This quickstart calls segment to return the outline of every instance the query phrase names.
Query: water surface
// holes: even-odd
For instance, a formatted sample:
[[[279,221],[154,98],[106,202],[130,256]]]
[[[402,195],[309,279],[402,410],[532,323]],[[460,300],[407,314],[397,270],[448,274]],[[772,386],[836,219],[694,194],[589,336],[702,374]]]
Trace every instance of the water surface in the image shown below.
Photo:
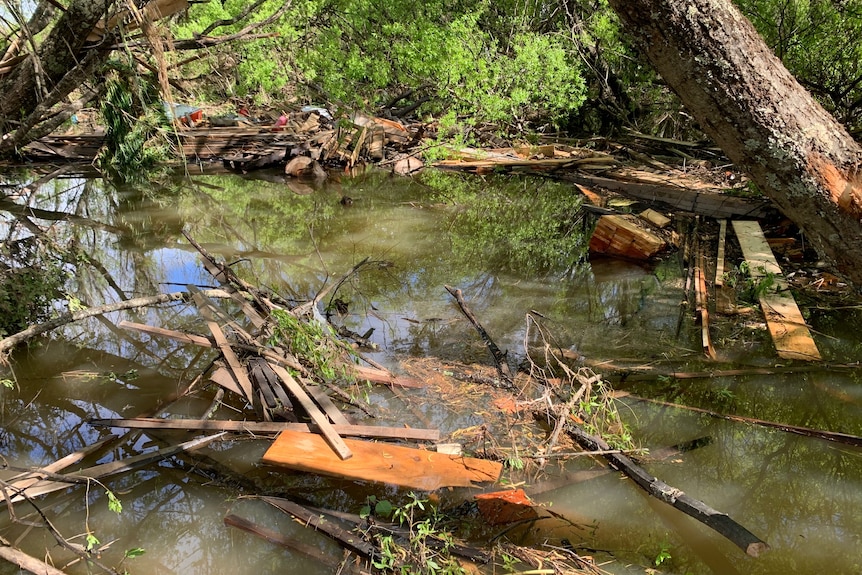
[[[373,172],[333,179],[298,195],[284,181],[211,174],[156,182],[146,188],[115,188],[98,179],[66,178],[41,187],[27,202],[31,207],[78,215],[77,223],[53,224],[52,237],[88,257],[70,271],[71,290],[84,306],[214,283],[181,233],[183,229],[245,279],[296,301],[306,301],[367,258],[362,270],[321,301],[320,313],[332,310],[332,321],[370,338],[379,348],[368,355],[396,369],[405,357],[435,357],[448,361],[488,363],[488,353],[443,286],[460,288],[476,316],[516,364],[524,359],[524,347],[538,343],[527,334],[526,314],[535,311],[557,346],[589,359],[635,362],[665,370],[713,370],[700,356],[699,328],[683,307],[684,271],[675,255],[651,266],[584,257],[589,225],[571,188],[545,180],[428,173],[414,180]],[[671,556],[656,568],[664,573],[860,573],[862,527],[860,449],[625,398],[620,408],[638,443],[653,450],[698,439],[703,446],[663,461],[644,460],[646,467],[666,482],[732,516],[773,547],[759,559],[749,558],[709,529],[650,499],[614,472],[542,493],[538,499],[576,524],[544,522],[518,536],[523,543],[568,545],[609,563],[603,567],[613,573],[643,573],[663,551]],[[165,398],[186,386],[212,356],[163,340],[115,329],[123,319],[176,329],[204,329],[191,309],[178,305],[115,314],[69,326],[13,355],[16,389],[2,389],[2,456],[16,466],[44,465],[100,439],[107,431],[87,424],[90,419],[151,414]],[[293,535],[330,556],[340,556],[340,549],[256,501],[239,498],[242,485],[210,481],[178,458],[105,482],[124,504],[122,514],[108,511],[104,487],[72,488],[39,501],[43,509],[59,515],[58,528],[66,535],[93,533],[104,545],[102,561],[133,573],[200,574],[331,573],[329,568],[222,524],[230,512]],[[640,395],[739,415],[861,435],[859,375],[848,370],[676,380],[660,377],[613,383]],[[317,504],[357,513],[366,496],[401,498],[393,489],[289,474],[274,477],[256,464],[268,441],[239,438],[205,451],[244,478]],[[824,357],[835,364],[860,361],[860,310],[810,309],[809,319]],[[777,364],[768,337],[756,319],[716,319],[716,345],[725,357],[744,358],[745,364],[721,364],[721,368]],[[41,558],[47,552],[58,567],[70,557],[44,532],[5,521],[0,534]],[[417,414],[446,433],[482,422],[474,413],[454,413],[425,396]],[[98,461],[111,461],[190,437],[181,433],[153,437],[137,432]],[[369,396],[395,425],[417,415],[384,390],[372,389]],[[164,414],[196,417],[206,409],[212,396],[202,391],[171,405]],[[569,472],[598,466],[583,457],[568,465]],[[124,550],[145,548],[143,556],[122,560]],[[85,564],[68,566],[69,573],[85,573]],[[219,417],[238,417],[224,408]],[[18,572],[5,564],[0,573]]]

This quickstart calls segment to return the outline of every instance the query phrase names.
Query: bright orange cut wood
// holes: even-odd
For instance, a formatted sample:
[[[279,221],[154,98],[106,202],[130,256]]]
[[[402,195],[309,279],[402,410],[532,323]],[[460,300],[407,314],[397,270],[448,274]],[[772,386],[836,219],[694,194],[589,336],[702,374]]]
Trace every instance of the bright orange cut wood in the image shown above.
[[[497,481],[502,470],[502,464],[486,460],[445,454],[389,444],[346,439],[344,440],[353,454],[350,460],[340,460],[319,435],[306,433],[283,431],[262,458],[265,463],[297,470],[350,479],[387,483],[414,489],[429,491],[448,486],[470,487],[476,482]]]

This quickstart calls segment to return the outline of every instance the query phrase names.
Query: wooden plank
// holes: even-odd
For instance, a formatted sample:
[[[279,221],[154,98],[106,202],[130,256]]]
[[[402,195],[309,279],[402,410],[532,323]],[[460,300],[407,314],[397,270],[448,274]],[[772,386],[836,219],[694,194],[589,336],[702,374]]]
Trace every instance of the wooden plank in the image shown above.
[[[718,248],[716,262],[715,282],[713,283],[718,287],[723,286],[725,257],[726,237],[727,220],[722,218],[719,222],[720,227],[718,239]]]
[[[323,410],[332,423],[342,425],[350,425],[351,423],[332,401],[326,392],[317,385],[305,385],[306,391]]]
[[[351,368],[358,380],[366,380],[374,383],[378,383],[394,387],[423,388],[425,384],[413,378],[402,376],[397,376],[385,370],[378,369],[371,367],[360,365],[355,365]]]
[[[23,490],[34,485],[45,478],[50,474],[55,474],[72,465],[76,464],[84,458],[118,438],[116,435],[110,434],[102,439],[73,453],[69,454],[58,460],[48,465],[15,476],[5,480],[6,489],[15,490],[13,491]]]
[[[181,332],[123,320],[117,325],[121,328],[134,330],[152,335],[163,337],[184,343],[197,345],[203,347],[214,347],[215,344],[210,339],[203,336]]]
[[[676,185],[669,181],[665,183],[654,181],[648,182],[617,179],[613,177],[594,176],[581,173],[561,175],[562,179],[589,186],[600,187],[651,202],[660,202],[677,209],[716,218],[728,218],[734,216],[760,217],[767,214],[772,204],[765,200],[753,200],[724,194],[717,188],[698,190]]]
[[[193,298],[209,329],[219,349],[224,357],[240,388],[245,399],[251,404],[254,400],[254,390],[246,371],[233,351],[220,326],[215,320],[212,304],[205,295],[193,286],[189,286],[189,291],[193,294]]]
[[[210,374],[209,379],[221,387],[241,397],[243,396],[243,392],[236,381],[231,372],[227,367],[217,364],[219,366]]]
[[[326,442],[342,461],[350,459],[353,455],[351,450],[332,425],[324,413],[317,407],[301,385],[284,368],[271,362],[270,366],[286,386],[291,395],[298,401],[318,428]],[[325,448],[323,451],[329,452]]]
[[[268,422],[225,420],[135,418],[131,419],[94,419],[89,421],[90,425],[101,426],[146,429],[227,431],[254,433],[277,433],[286,430],[307,433],[316,433],[317,429],[312,425],[304,423],[282,422]],[[440,440],[440,431],[435,429],[333,424],[333,427],[340,435],[386,439],[399,439],[436,442]]]
[[[498,479],[502,470],[502,463],[393,445],[354,440],[345,440],[355,457],[348,461],[339,461],[325,446],[324,440],[317,435],[283,431],[262,458],[263,462],[281,467],[343,478],[392,484],[408,488],[430,491],[449,486],[473,486],[475,482],[492,482]]]
[[[101,479],[105,477],[127,472],[182,452],[195,450],[223,437],[226,433],[221,433],[196,439],[150,453],[146,453],[120,460],[97,465],[65,476],[69,480],[44,480],[26,489],[22,493],[14,495],[10,500],[14,503],[23,500],[25,496],[30,498],[66,489],[76,483],[86,483],[88,479]],[[6,496],[0,492],[0,501],[6,500]]]
[[[753,279],[772,278],[774,284],[760,296],[760,303],[779,358],[818,361],[822,359],[803,317],[790,291],[789,286],[763,234],[760,224],[756,221],[733,221],[732,223]]]

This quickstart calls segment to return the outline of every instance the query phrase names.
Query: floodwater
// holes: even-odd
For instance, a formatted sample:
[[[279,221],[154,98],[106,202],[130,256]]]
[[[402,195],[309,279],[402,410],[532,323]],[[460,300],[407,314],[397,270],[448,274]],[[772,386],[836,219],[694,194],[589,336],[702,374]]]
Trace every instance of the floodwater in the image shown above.
[[[524,358],[527,312],[537,312],[557,345],[590,359],[637,363],[665,371],[709,371],[716,368],[700,358],[700,329],[683,308],[683,271],[676,255],[648,268],[620,261],[583,258],[588,225],[569,187],[544,180],[428,173],[412,180],[371,171],[317,185],[290,185],[276,176],[264,179],[225,175],[197,175],[117,190],[101,180],[64,177],[13,200],[39,210],[29,220],[48,227],[57,244],[75,249],[77,266],[68,268],[71,289],[85,306],[213,283],[180,231],[186,230],[210,252],[231,262],[240,277],[298,301],[307,300],[367,257],[369,262],[321,303],[341,310],[332,320],[369,336],[380,348],[369,356],[396,369],[404,357],[436,357],[451,361],[487,363],[488,354],[443,287],[458,287],[488,332],[515,362]],[[644,458],[645,467],[665,482],[727,514],[771,546],[760,558],[750,558],[710,529],[648,497],[616,472],[566,484],[535,497],[568,521],[542,522],[516,535],[520,544],[570,546],[597,559],[610,573],[747,574],[862,573],[862,449],[627,398],[619,409],[639,445],[655,450],[696,440],[698,447],[664,460]],[[0,388],[0,453],[10,467],[43,466],[97,441],[108,432],[87,423],[92,419],[152,414],[197,417],[210,405],[207,393],[191,395],[159,412],[160,403],[190,382],[212,356],[171,342],[115,328],[124,319],[175,329],[202,329],[188,308],[178,305],[108,315],[63,328],[12,355],[12,370],[0,374],[15,381],[15,388]],[[257,501],[240,497],[241,486],[199,473],[182,458],[170,458],[97,485],[73,487],[37,500],[62,534],[84,546],[88,532],[104,547],[98,560],[122,572],[194,575],[332,573],[334,569],[223,524],[225,515],[236,514],[294,537],[337,559],[341,549]],[[610,382],[635,394],[721,412],[862,436],[862,390],[858,371],[842,369],[684,379],[654,377]],[[202,451],[241,476],[314,504],[356,513],[367,496],[401,498],[392,488],[264,472],[257,463],[267,441],[237,438]],[[724,369],[779,365],[757,315],[742,319],[717,319],[714,336]],[[862,311],[852,306],[839,310],[805,308],[823,356],[834,365],[862,360]],[[0,519],[0,535],[37,557],[75,574],[99,568],[74,562],[45,529],[24,525],[38,519],[24,502],[16,506],[16,522]],[[127,458],[192,436],[132,433],[94,464]],[[427,397],[419,415],[446,433],[478,423],[473,413],[452,414]],[[383,390],[369,392],[396,424],[414,416]],[[21,230],[19,221],[4,213],[4,235]],[[594,469],[597,464],[579,457],[566,471]],[[120,514],[108,509],[106,488],[122,502]],[[75,213],[74,222],[50,217]],[[0,574],[19,572],[3,563]]]

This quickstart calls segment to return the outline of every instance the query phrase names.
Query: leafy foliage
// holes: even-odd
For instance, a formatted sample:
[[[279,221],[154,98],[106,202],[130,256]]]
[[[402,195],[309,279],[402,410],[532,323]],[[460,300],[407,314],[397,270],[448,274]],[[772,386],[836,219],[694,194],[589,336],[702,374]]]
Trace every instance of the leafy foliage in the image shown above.
[[[787,67],[807,89],[813,93],[827,109],[852,130],[862,130],[862,44],[855,40],[862,34],[862,2],[855,0],[836,2],[824,0],[737,0],[737,4],[755,26],[768,44]]]
[[[32,324],[47,320],[50,316],[54,303],[62,294],[62,288],[67,277],[62,262],[54,256],[37,241],[5,241],[0,248],[0,337],[19,332]]]
[[[158,90],[143,77],[136,75],[121,62],[114,62],[105,77],[105,93],[100,110],[106,129],[105,146],[100,156],[102,167],[111,171],[126,181],[164,159],[167,151],[163,141],[158,140],[160,127],[167,123]]]

